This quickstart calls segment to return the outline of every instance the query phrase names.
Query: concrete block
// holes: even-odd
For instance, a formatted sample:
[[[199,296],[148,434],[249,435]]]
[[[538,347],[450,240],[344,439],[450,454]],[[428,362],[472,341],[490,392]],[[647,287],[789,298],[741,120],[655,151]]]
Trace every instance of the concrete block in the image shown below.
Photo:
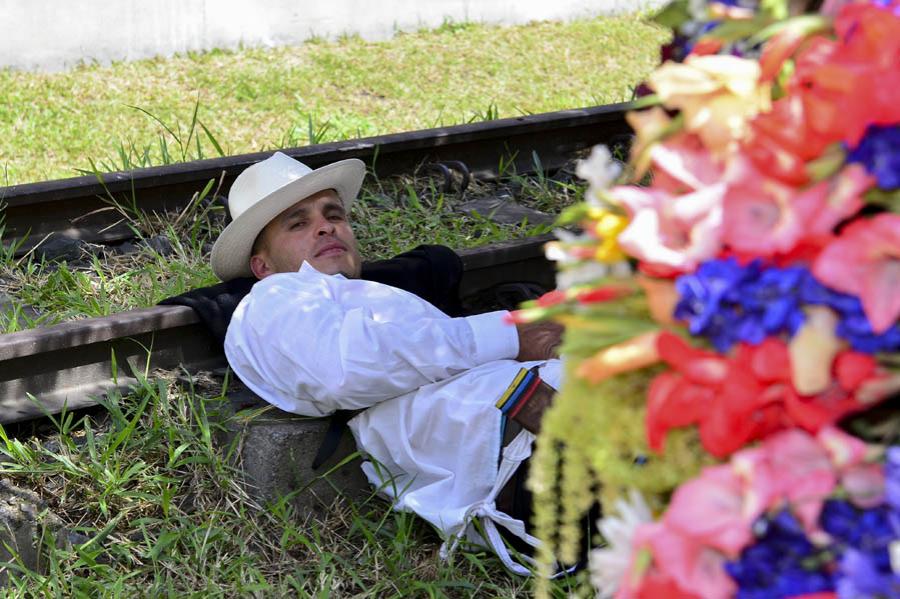
[[[373,491],[360,467],[361,459],[357,457],[337,468],[338,464],[357,450],[349,429],[344,429],[339,446],[332,456],[317,470],[312,470],[312,463],[329,427],[330,418],[307,418],[284,412],[268,405],[244,386],[229,390],[230,405],[227,409],[233,414],[242,411],[237,418],[229,418],[227,427],[218,441],[231,449],[233,461],[243,470],[248,492],[260,501],[274,502],[290,494],[290,501],[299,513],[311,515],[322,512],[339,494],[358,499],[368,496]]]
[[[53,514],[47,510],[46,505],[35,492],[14,486],[6,479],[0,479],[0,586],[5,586],[8,580],[9,564],[16,564],[31,570],[39,570],[41,566],[41,549],[50,537],[55,545],[66,544],[66,532],[60,520]]]

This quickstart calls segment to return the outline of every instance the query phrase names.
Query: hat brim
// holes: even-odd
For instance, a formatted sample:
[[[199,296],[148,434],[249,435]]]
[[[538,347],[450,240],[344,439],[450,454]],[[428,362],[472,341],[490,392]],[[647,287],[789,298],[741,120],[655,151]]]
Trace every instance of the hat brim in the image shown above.
[[[334,189],[341,200],[345,209],[349,213],[353,202],[358,194],[365,176],[365,164],[359,159],[347,159],[321,167],[279,188],[255,203],[225,228],[214,244],[211,254],[211,265],[216,275],[223,281],[244,277],[253,276],[250,266],[252,247],[257,237],[267,224],[284,211],[303,199],[327,189]]]

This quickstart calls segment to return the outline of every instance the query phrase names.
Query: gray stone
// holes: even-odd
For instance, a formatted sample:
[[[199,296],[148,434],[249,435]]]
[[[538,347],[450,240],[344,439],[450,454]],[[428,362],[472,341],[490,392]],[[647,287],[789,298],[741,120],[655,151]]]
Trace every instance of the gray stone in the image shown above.
[[[44,259],[51,262],[74,262],[79,260],[82,256],[86,243],[81,240],[54,234],[34,249],[34,254],[37,259]]]
[[[469,214],[477,213],[482,216],[500,224],[518,224],[527,219],[528,223],[532,225],[539,224],[552,224],[555,220],[555,216],[514,203],[509,197],[503,196],[480,198],[467,202],[459,207],[460,211]]]
[[[41,556],[41,548],[49,542],[58,546],[67,543],[66,532],[60,520],[47,509],[46,505],[34,492],[14,486],[6,480],[0,478],[0,586],[5,586],[8,581],[8,571],[11,563],[35,571],[42,569]]]
[[[114,246],[109,246],[110,252],[116,255],[124,255],[131,254],[137,252],[139,248],[133,243],[129,241],[126,241],[122,243]]]
[[[174,253],[174,248],[168,237],[164,235],[157,235],[150,238],[146,241],[147,246],[162,256],[168,256]]]
[[[301,514],[322,513],[338,494],[353,498],[361,498],[371,493],[371,487],[360,468],[361,460],[357,457],[337,467],[346,458],[356,451],[355,443],[348,429],[344,430],[339,446],[332,456],[317,470],[312,470],[312,463],[329,427],[330,418],[307,418],[284,412],[270,406],[243,386],[228,392],[229,404],[220,415],[242,411],[242,417],[224,419],[226,430],[217,440],[231,449],[234,461],[243,471],[248,492],[259,501],[274,502],[287,496],[295,509]]]

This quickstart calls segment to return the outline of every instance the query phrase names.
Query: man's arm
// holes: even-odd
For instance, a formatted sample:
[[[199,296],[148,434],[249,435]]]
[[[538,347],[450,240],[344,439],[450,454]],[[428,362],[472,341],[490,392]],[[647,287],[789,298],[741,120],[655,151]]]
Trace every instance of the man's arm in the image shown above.
[[[324,415],[338,409],[361,409],[497,359],[514,359],[519,354],[518,329],[504,322],[505,311],[460,318],[450,318],[420,299],[395,289],[363,281],[350,281],[319,276],[296,286],[297,279],[286,277],[256,290],[247,305],[237,310],[226,340],[226,352],[237,374],[265,399],[286,410],[309,415]],[[339,299],[353,294],[355,307],[347,307]],[[365,294],[371,295],[373,309],[368,309]]]
[[[558,351],[562,340],[563,326],[556,322],[545,322],[516,325],[519,343],[519,351],[516,359],[523,362],[545,360],[559,357]]]

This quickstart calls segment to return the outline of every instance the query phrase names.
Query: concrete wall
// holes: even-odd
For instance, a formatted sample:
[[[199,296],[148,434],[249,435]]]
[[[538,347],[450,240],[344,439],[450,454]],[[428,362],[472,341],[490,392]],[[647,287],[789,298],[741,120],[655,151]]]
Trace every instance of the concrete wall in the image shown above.
[[[296,44],[314,36],[332,38],[345,34],[358,34],[367,39],[386,39],[397,31],[440,26],[444,20],[510,24],[539,20],[567,19],[630,11],[663,4],[664,0],[275,0],[240,1],[230,0],[0,0],[0,67],[30,70],[59,70],[85,62],[106,63],[209,49]]]

